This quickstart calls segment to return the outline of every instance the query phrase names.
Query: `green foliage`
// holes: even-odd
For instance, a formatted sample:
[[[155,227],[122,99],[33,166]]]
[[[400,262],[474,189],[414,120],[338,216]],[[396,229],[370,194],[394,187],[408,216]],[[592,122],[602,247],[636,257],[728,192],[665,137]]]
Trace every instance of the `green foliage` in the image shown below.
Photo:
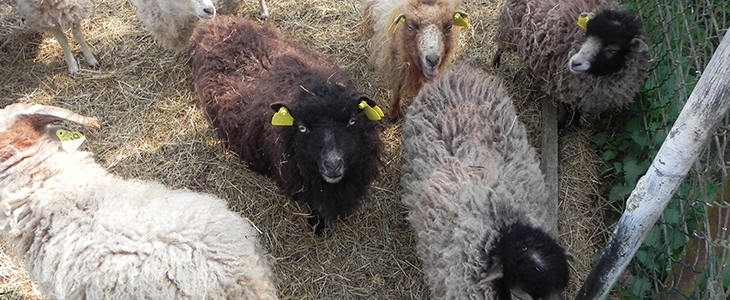
[[[653,64],[645,83],[637,97],[612,124],[599,124],[598,128],[610,128],[595,135],[593,141],[604,162],[603,174],[606,198],[619,214],[623,211],[625,201],[633,190],[641,176],[645,174],[701,73],[717,45],[715,28],[727,28],[722,24],[730,24],[730,7],[725,0],[681,1],[642,0],[638,1],[621,1],[627,9],[639,13],[644,22],[650,47]],[[691,234],[700,227],[704,219],[704,206],[711,201],[717,190],[716,184],[690,174],[665,210],[662,217],[651,230],[628,269],[631,275],[628,279],[615,287],[614,292],[622,299],[658,299],[657,291],[662,280],[671,272],[672,262],[678,260]],[[726,268],[724,287],[730,287],[730,271]]]

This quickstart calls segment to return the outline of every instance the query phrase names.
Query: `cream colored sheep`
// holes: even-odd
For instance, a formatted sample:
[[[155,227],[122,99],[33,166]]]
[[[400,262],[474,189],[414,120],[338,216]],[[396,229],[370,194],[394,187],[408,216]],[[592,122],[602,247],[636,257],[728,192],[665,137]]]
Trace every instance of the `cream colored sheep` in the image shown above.
[[[171,50],[180,50],[186,48],[189,44],[189,40],[200,19],[210,19],[214,17],[219,13],[228,14],[233,14],[240,0],[131,0],[132,4],[136,7],[136,14],[148,32],[165,48]],[[262,20],[268,18],[268,11],[265,0],[259,0],[260,10],[260,17]]]
[[[50,33],[55,37],[62,49],[69,73],[74,76],[79,74],[79,66],[70,48],[65,31],[70,29],[81,49],[87,63],[92,67],[96,69],[100,69],[100,64],[91,51],[81,31],[81,24],[82,20],[87,18],[93,13],[93,3],[89,0],[15,0],[21,16],[23,17],[25,25],[34,30]]]
[[[226,202],[211,195],[184,190],[172,190],[158,183],[138,180],[126,180],[109,173],[95,162],[90,152],[76,151],[64,144],[74,140],[76,133],[48,124],[60,121],[68,121],[91,127],[99,127],[96,119],[85,117],[64,109],[38,105],[14,104],[0,110],[0,235],[14,247],[17,257],[23,259],[31,277],[38,280],[41,290],[53,299],[276,299],[277,293],[270,267],[258,241],[258,233],[250,221],[227,209]]]

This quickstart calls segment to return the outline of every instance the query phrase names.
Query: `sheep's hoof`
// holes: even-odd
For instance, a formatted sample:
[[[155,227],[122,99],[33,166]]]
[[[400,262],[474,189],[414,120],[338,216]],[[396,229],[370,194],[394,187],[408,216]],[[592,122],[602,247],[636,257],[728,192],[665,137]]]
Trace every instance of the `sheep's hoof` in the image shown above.
[[[501,58],[502,50],[500,49],[498,49],[494,55],[492,62],[493,67],[498,68],[499,68],[501,62]]]
[[[314,232],[317,236],[322,236],[322,234],[325,228],[326,228],[326,224],[324,220],[318,215],[312,215],[308,216],[307,221]]]

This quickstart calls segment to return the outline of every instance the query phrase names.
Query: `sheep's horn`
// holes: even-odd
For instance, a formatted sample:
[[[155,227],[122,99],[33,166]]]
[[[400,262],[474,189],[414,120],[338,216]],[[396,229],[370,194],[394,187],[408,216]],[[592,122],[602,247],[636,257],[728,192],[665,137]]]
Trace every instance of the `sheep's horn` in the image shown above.
[[[99,129],[100,125],[96,118],[84,116],[63,108],[51,106],[37,105],[33,105],[25,112],[22,114],[29,116],[34,116],[34,126],[44,126],[53,122],[60,121],[67,121],[79,124],[88,127]]]

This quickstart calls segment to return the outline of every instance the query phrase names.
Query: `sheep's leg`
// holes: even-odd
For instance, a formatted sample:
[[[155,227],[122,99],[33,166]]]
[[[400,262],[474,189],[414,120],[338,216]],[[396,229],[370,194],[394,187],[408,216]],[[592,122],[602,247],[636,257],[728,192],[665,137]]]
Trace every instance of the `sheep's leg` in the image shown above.
[[[46,30],[54,36],[59,43],[61,47],[68,67],[68,71],[70,75],[75,76],[79,74],[79,68],[77,62],[72,53],[70,49],[66,35],[62,29],[58,26]]]
[[[318,211],[314,210],[312,210],[312,211],[308,217],[307,216],[307,221],[317,236],[321,236],[321,235],[323,231],[326,227],[326,222],[321,216]]]
[[[398,120],[401,116],[400,97],[400,93],[401,87],[400,83],[396,88],[392,90],[392,94],[390,103],[389,108],[389,117],[390,121],[394,121]]]
[[[269,15],[267,6],[265,2],[265,0],[259,0],[260,8],[260,17],[262,20],[266,20],[267,19]]]
[[[501,61],[501,56],[503,52],[501,48],[498,48],[493,57],[492,62],[493,67],[498,68],[499,68]]]
[[[80,21],[73,24],[72,31],[73,35],[80,47],[87,63],[92,67],[97,70],[101,67],[98,61],[91,52],[83,34],[81,31]]]

